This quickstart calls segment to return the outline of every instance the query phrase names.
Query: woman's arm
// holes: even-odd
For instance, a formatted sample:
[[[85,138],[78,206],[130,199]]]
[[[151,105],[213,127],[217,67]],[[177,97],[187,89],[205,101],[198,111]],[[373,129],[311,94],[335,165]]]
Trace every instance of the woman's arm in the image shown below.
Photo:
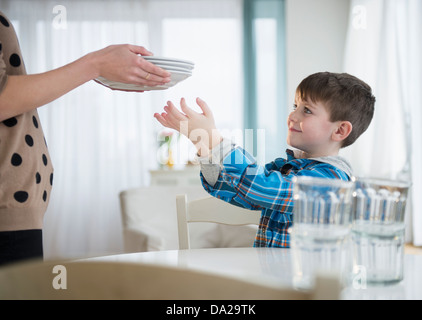
[[[57,69],[43,73],[31,75],[25,75],[9,76],[3,90],[0,95],[0,122],[9,118],[42,106],[58,98],[86,82],[101,76],[110,80],[126,83],[152,86],[162,84],[170,81],[170,73],[158,67],[143,59],[140,55],[151,55],[151,53],[143,47],[131,45],[114,45],[88,54],[75,61]]]

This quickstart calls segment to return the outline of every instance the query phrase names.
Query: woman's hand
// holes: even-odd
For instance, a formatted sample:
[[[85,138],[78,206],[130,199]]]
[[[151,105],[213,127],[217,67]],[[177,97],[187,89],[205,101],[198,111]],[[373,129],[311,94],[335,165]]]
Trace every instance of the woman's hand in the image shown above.
[[[27,75],[9,75],[5,86],[0,94],[0,122],[11,117],[24,113],[44,105],[58,98],[81,85],[100,76],[115,81],[134,84],[151,86],[163,84],[170,81],[170,73],[143,59],[141,55],[152,55],[149,51],[142,47],[133,45],[113,45],[90,53],[62,67],[42,73]]]
[[[213,114],[207,104],[199,98],[196,99],[197,104],[201,109],[203,113],[199,113],[188,107],[184,98],[182,98],[180,103],[182,112],[177,109],[171,101],[168,101],[163,113],[155,113],[154,117],[164,126],[175,130],[186,136],[196,147],[201,156],[206,156],[210,150],[221,142],[221,136],[215,125]]]
[[[134,45],[127,44],[125,45],[112,45],[98,51],[92,53],[93,60],[97,70],[97,75],[95,78],[99,76],[103,77],[109,80],[131,84],[151,86],[162,85],[170,81],[170,72],[167,71],[159,67],[144,59],[142,56],[150,56],[153,54],[143,47]]]

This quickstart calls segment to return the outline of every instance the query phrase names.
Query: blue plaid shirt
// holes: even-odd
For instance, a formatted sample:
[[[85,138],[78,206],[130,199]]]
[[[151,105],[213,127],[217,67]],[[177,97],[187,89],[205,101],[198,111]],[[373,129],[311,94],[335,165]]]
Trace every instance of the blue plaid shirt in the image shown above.
[[[294,157],[293,151],[287,150],[287,159],[278,158],[262,167],[256,164],[256,160],[242,148],[236,147],[223,159],[219,176],[214,186],[209,185],[201,173],[202,184],[206,191],[212,195],[231,204],[253,210],[262,210],[260,222],[254,243],[254,247],[290,247],[290,238],[288,230],[292,223],[293,201],[293,178],[297,176],[312,176],[316,177],[340,179],[347,181],[351,179],[345,172],[330,164],[312,159],[298,159]]]

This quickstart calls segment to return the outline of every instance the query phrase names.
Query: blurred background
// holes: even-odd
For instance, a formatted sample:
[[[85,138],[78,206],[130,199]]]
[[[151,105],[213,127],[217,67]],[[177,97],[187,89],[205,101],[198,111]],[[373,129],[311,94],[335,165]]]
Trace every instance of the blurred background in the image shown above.
[[[177,104],[182,96],[195,108],[195,97],[201,97],[212,109],[218,126],[225,134],[243,145],[263,163],[285,156],[286,118],[294,101],[295,89],[301,80],[312,73],[323,71],[351,73],[365,81],[371,86],[377,99],[375,117],[370,127],[353,146],[341,151],[352,164],[356,175],[391,178],[412,181],[412,193],[407,214],[407,242],[422,246],[422,200],[417,195],[422,192],[422,161],[421,128],[422,48],[420,38],[422,30],[422,3],[418,0],[115,0],[0,0],[0,9],[12,20],[17,32],[28,73],[38,73],[62,66],[90,52],[112,44],[129,43],[144,46],[156,55],[189,60],[195,63],[194,75],[169,90],[138,93],[115,92],[92,81],[39,110],[55,171],[54,187],[45,220],[44,243],[45,258],[64,258],[107,254],[122,252],[123,243],[118,195],[120,191],[151,184],[151,171],[163,169],[159,150],[163,128],[153,117],[170,99]],[[194,157],[188,142],[179,138],[174,170],[182,170]]]

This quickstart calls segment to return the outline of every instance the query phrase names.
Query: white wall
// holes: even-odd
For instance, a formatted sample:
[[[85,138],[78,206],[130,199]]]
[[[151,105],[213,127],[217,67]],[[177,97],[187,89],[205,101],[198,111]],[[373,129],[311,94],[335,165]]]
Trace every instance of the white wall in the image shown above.
[[[313,73],[322,71],[339,72],[343,72],[343,57],[346,38],[349,13],[350,0],[286,0],[287,58],[287,72],[288,108],[294,103],[294,96],[297,85],[307,76]]]

